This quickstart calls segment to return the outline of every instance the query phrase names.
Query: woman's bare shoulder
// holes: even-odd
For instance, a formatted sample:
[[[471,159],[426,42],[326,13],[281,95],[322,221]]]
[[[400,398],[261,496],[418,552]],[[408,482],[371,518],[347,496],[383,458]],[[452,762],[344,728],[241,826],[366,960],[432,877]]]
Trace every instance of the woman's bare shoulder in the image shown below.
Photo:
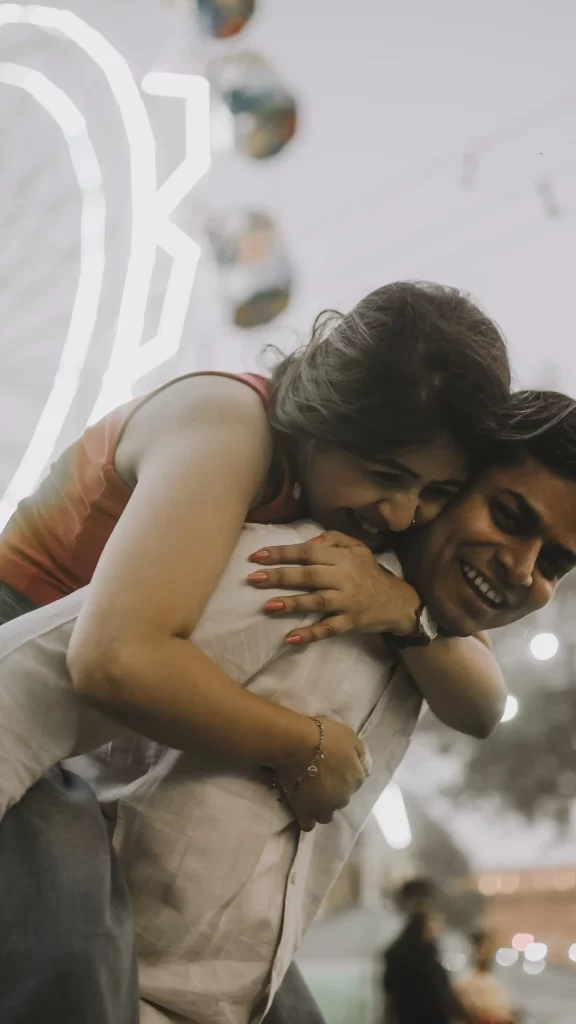
[[[192,433],[196,444],[210,443],[209,433],[217,428],[220,437],[228,430],[234,434],[235,442],[244,434],[247,443],[257,454],[266,445],[271,450],[271,432],[265,407],[260,396],[249,386],[237,379],[208,374],[200,376],[191,376],[178,379],[151,396],[132,416],[117,447],[115,458],[115,469],[127,483],[134,487],[138,477],[138,467],[147,454]]]

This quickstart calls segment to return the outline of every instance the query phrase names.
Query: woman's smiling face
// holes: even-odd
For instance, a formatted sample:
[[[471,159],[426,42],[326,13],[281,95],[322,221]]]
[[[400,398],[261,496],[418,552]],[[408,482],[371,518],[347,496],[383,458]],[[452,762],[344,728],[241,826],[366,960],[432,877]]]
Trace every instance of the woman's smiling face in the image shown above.
[[[423,525],[435,518],[449,500],[459,492],[465,482],[468,468],[466,455],[447,434],[423,447],[397,452],[377,463],[368,462],[339,449],[322,449],[313,446],[303,457],[302,480],[307,494],[311,516],[327,530],[337,530],[359,538],[374,551],[384,550],[391,542],[391,534],[408,529],[412,524]]]

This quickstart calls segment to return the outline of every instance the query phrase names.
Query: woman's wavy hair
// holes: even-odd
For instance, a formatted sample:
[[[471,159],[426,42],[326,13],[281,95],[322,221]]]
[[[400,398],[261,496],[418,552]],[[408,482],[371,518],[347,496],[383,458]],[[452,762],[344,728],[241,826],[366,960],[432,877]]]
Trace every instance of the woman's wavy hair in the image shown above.
[[[469,455],[481,457],[504,429],[504,413],[510,394],[511,376],[506,344],[498,327],[467,296],[456,289],[431,283],[399,282],[381,287],[364,298],[345,316],[329,310],[317,317],[309,343],[281,361],[273,373],[274,397],[270,416],[274,428],[299,438],[341,448],[360,457],[376,461],[398,451],[426,445],[447,431]]]

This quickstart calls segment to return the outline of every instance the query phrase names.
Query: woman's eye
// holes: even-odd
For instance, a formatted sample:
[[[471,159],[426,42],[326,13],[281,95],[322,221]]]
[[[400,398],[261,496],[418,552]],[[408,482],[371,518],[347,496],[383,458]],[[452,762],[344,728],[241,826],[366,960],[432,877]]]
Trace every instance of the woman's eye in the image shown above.
[[[402,477],[398,474],[376,469],[370,469],[369,471],[380,483],[384,483],[388,486],[398,487],[399,488],[403,486],[404,481]]]
[[[446,501],[454,497],[458,494],[458,491],[453,488],[444,487],[440,485],[436,485],[425,488],[421,493],[421,499],[425,501],[428,500],[439,500]]]

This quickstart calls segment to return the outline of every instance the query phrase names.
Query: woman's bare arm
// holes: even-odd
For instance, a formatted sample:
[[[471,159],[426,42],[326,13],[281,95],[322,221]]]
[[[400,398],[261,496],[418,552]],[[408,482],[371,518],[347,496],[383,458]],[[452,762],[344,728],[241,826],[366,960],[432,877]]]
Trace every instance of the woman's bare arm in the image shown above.
[[[137,480],[134,492],[100,560],[70,643],[68,662],[75,688],[110,716],[161,743],[180,749],[192,749],[233,762],[267,765],[285,773],[304,769],[317,743],[317,727],[306,717],[271,703],[237,685],[189,639],[231,555],[251,504],[265,485],[271,456],[270,432],[260,398],[244,385],[227,379],[207,377],[180,381],[149,401],[129,425],[118,450],[117,467],[125,478]],[[337,725],[327,731],[325,783],[330,777],[330,762],[341,772],[340,785],[349,771],[350,795],[363,779],[362,765],[354,763],[354,733]]]
[[[136,480],[135,491],[100,561],[71,641],[68,659],[75,685],[82,693],[127,724],[173,747],[205,744],[207,749],[223,746],[223,733],[232,758],[252,760],[252,753],[266,765],[273,752],[271,745],[294,742],[288,719],[284,729],[274,729],[277,709],[267,717],[268,703],[244,692],[188,640],[230,557],[253,498],[264,483],[270,459],[269,429],[259,397],[245,386],[219,378],[194,378],[178,383],[151,399],[129,425],[118,452],[117,464],[123,476]],[[228,714],[236,717],[244,706],[255,719],[253,730],[236,730],[235,741],[227,732]],[[212,727],[197,736],[193,722],[209,718]],[[187,678],[195,685],[182,685]]]

